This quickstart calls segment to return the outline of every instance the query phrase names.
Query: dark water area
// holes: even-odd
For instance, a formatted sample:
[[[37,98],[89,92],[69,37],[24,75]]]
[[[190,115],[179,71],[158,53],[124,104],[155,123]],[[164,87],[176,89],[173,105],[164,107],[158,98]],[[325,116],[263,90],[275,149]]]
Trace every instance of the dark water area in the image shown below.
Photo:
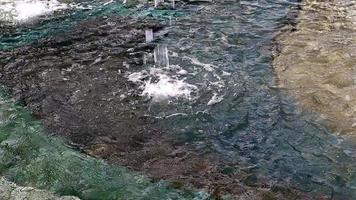
[[[41,17],[31,24],[5,25],[0,40],[0,82],[14,99],[29,110],[42,124],[50,135],[63,137],[73,148],[93,156],[104,159],[114,165],[122,165],[157,180],[170,180],[173,188],[180,189],[189,186],[205,190],[217,199],[229,193],[235,199],[351,199],[356,198],[354,145],[336,136],[320,124],[320,116],[310,112],[302,112],[297,108],[295,100],[277,86],[272,66],[273,56],[278,42],[274,39],[284,31],[293,31],[301,3],[293,0],[277,0],[241,1],[223,0],[218,2],[202,1],[178,1],[173,10],[168,3],[156,10],[147,4],[139,3],[126,7],[115,1],[105,5],[95,1],[83,2],[84,9],[74,8],[56,12],[48,17]]]

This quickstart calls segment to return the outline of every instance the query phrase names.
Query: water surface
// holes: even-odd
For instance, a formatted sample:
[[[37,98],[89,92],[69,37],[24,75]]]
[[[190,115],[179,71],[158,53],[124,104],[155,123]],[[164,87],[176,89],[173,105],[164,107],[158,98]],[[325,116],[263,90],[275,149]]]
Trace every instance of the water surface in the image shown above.
[[[10,34],[6,32],[0,41],[4,50],[1,62],[4,78],[2,84],[8,87],[10,94],[22,103],[41,120],[48,132],[62,136],[88,153],[145,173],[153,178],[174,180],[174,187],[187,184],[206,190],[216,196],[231,193],[236,196],[244,196],[259,199],[267,195],[280,199],[301,198],[323,198],[350,199],[355,198],[355,163],[353,143],[338,136],[324,126],[319,113],[315,113],[308,109],[301,110],[294,99],[284,90],[279,88],[272,65],[273,59],[272,52],[278,42],[278,35],[286,31],[295,31],[299,7],[308,5],[291,0],[237,1],[223,0],[218,2],[177,2],[176,10],[170,10],[170,2],[155,10],[148,5],[136,7],[123,7],[120,3],[110,2],[106,5],[93,1],[91,9],[74,8],[54,14],[40,23],[22,26]],[[33,45],[24,47],[12,48],[20,45]],[[83,5],[91,5],[89,0]],[[32,42],[42,37],[36,44]],[[44,56],[42,60],[35,59]]]

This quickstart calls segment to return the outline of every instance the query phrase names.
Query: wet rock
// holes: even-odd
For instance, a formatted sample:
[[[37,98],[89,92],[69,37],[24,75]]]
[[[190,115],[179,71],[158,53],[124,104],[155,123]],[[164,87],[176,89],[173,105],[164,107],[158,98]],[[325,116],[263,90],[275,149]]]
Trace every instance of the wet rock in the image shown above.
[[[283,34],[277,39],[282,48],[280,53],[276,55],[273,64],[281,86],[288,89],[289,93],[293,95],[300,103],[303,110],[310,110],[320,115],[320,121],[337,134],[356,135],[356,129],[352,126],[356,121],[355,99],[356,95],[354,74],[355,74],[356,37],[355,30],[356,19],[353,13],[355,9],[355,4],[350,4],[344,1],[322,1],[318,2],[306,0],[297,20],[298,22],[294,31]]]
[[[50,192],[42,190],[40,190],[30,187],[25,187],[19,186],[7,180],[3,177],[1,177],[0,180],[0,199],[3,200],[79,200],[79,198],[70,196],[57,196]]]
[[[258,181],[258,179],[256,175],[249,175],[244,181],[244,182],[246,185],[251,187],[256,186],[256,185]]]

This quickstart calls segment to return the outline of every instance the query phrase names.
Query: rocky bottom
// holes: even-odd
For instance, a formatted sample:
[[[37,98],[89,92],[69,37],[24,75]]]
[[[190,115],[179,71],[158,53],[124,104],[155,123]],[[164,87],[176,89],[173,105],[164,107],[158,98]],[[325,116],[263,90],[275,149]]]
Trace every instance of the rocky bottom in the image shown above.
[[[350,136],[355,140],[356,126],[356,111],[355,68],[356,42],[355,26],[356,20],[354,11],[356,3],[355,1],[312,1],[306,0],[299,16],[298,23],[294,31],[283,34],[277,39],[280,47],[273,64],[281,87],[286,89],[288,93],[296,97],[298,101],[305,110],[310,110],[321,115],[321,121],[329,127],[333,132],[343,135]]]
[[[64,196],[60,197],[50,192],[42,190],[40,190],[30,187],[24,187],[16,185],[16,184],[9,181],[3,177],[1,177],[0,180],[0,199],[3,200],[56,200],[79,200],[78,198],[69,196]]]
[[[112,163],[123,165],[149,176],[156,180],[167,179],[171,181],[171,187],[181,189],[190,185],[207,191],[216,199],[220,199],[227,194],[231,194],[238,199],[316,199],[308,195],[298,191],[287,185],[270,184],[266,178],[249,174],[253,169],[229,162],[213,153],[194,151],[192,147],[178,141],[175,135],[163,131],[155,119],[144,115],[149,108],[145,99],[138,94],[132,94],[128,97],[124,95],[131,92],[134,85],[127,80],[126,75],[132,69],[141,69],[143,64],[143,54],[153,51],[153,45],[145,43],[145,29],[151,29],[156,33],[164,28],[162,24],[154,21],[139,21],[128,18],[112,17],[110,18],[98,18],[78,23],[76,27],[69,31],[64,35],[59,35],[39,41],[36,45],[23,47],[9,51],[1,52],[0,57],[0,84],[5,86],[10,96],[27,108],[43,125],[48,133],[65,138],[69,144],[77,149],[90,155],[102,158]],[[238,168],[242,170],[230,170]]]

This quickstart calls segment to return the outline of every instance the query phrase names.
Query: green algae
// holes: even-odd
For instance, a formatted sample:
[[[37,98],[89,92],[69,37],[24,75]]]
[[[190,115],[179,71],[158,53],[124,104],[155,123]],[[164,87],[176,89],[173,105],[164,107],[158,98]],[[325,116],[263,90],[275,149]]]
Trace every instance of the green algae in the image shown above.
[[[152,183],[148,178],[131,172],[125,168],[117,166],[111,166],[102,161],[77,152],[65,145],[65,143],[59,139],[46,136],[39,122],[34,120],[31,115],[13,101],[1,96],[0,99],[0,175],[4,176],[8,179],[18,184],[51,191],[59,195],[71,195],[76,196],[82,199],[103,199],[101,200],[121,199],[209,199],[208,195],[204,192],[186,191],[180,191],[169,188],[165,182]]]
[[[114,2],[104,5],[98,1],[97,5],[93,3],[93,8],[89,9],[73,9],[65,11],[59,11],[53,14],[56,17],[47,16],[41,19],[37,23],[24,25],[2,25],[0,20],[0,50],[9,50],[12,48],[18,47],[35,43],[42,38],[58,34],[64,34],[64,32],[77,24],[75,23],[95,17],[105,17],[113,15],[125,17],[131,18],[152,18],[158,20],[166,20],[172,17],[178,17],[186,15],[183,11],[164,9],[158,9],[138,7],[134,5],[125,5],[120,3]]]

